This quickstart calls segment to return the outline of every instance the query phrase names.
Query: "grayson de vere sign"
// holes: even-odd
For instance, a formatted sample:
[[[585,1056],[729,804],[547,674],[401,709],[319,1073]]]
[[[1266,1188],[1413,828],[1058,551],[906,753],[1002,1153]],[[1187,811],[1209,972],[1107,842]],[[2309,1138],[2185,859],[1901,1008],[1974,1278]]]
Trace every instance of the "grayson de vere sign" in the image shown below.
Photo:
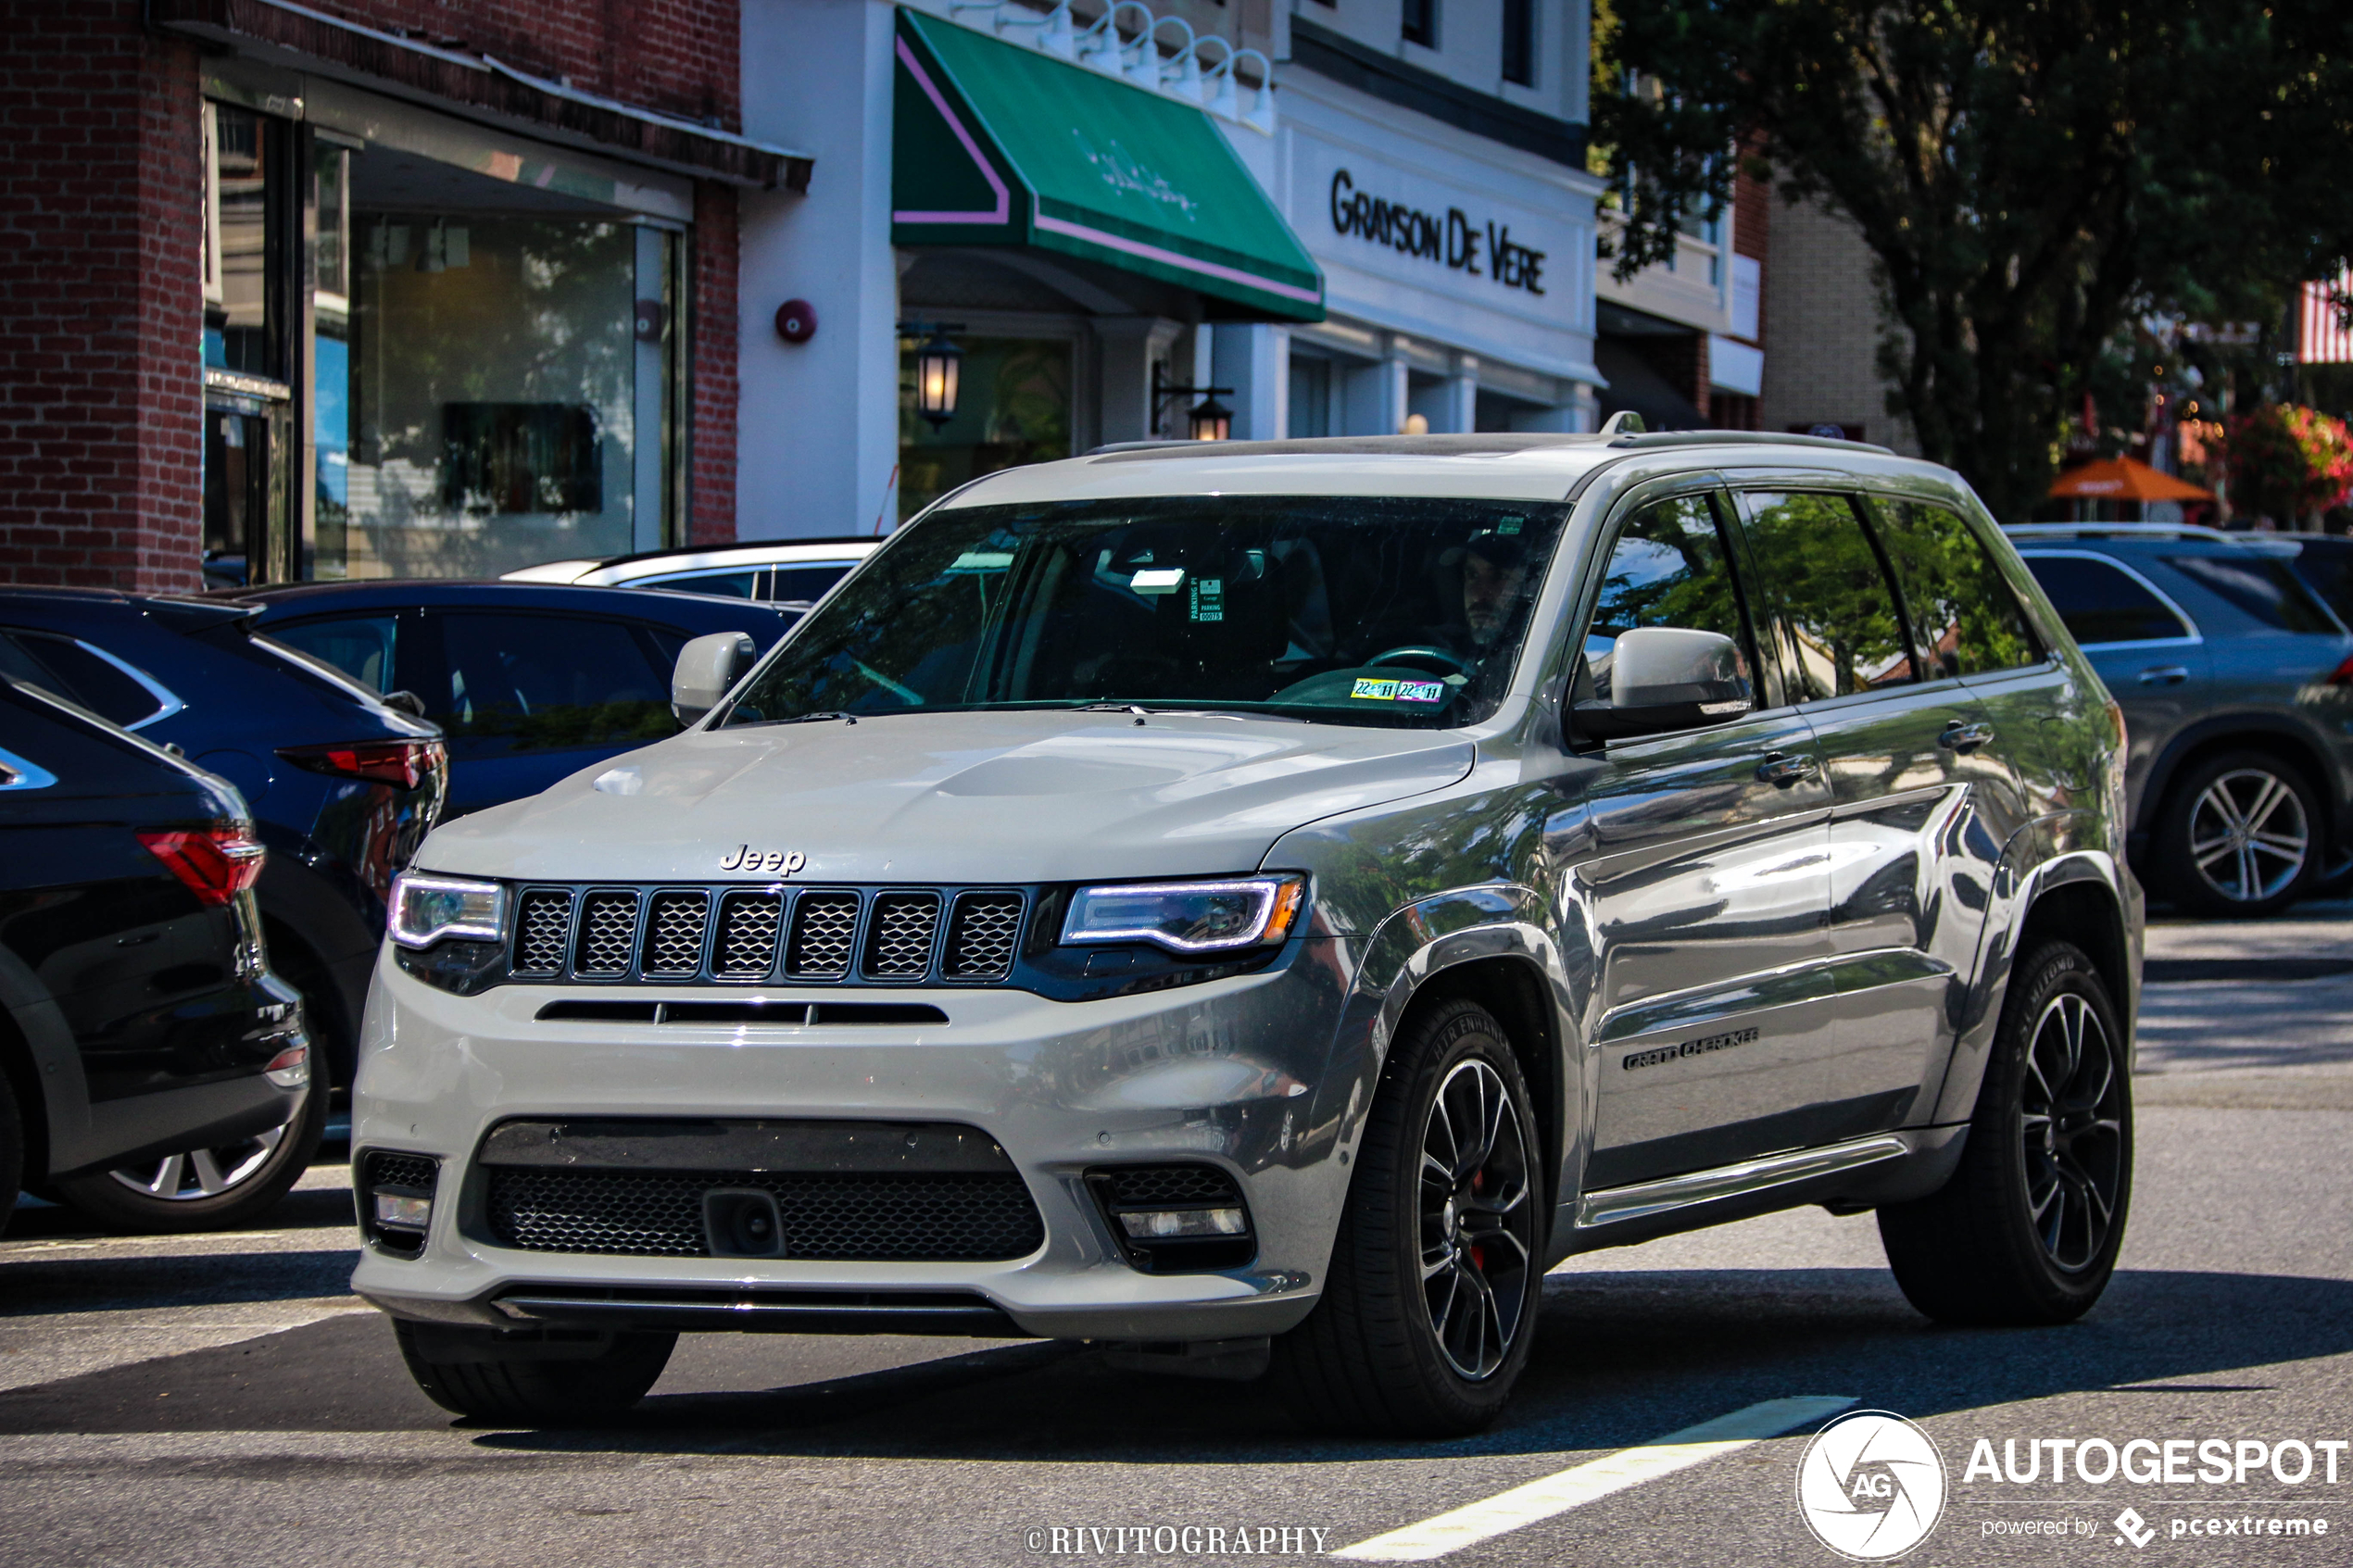
[[[1370,195],[1355,187],[1350,169],[1340,168],[1332,177],[1329,202],[1331,221],[1337,233],[1361,237],[1409,256],[1426,258],[1474,276],[1491,276],[1498,283],[1543,296],[1541,279],[1546,254],[1511,241],[1508,223],[1475,225],[1462,209],[1449,207],[1443,220],[1428,212]],[[1480,266],[1483,250],[1488,266]]]

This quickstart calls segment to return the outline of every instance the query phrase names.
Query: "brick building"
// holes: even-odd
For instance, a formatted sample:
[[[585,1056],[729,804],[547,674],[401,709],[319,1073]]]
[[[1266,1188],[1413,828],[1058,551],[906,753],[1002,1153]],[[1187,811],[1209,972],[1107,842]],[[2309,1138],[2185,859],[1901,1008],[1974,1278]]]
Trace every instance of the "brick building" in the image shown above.
[[[734,536],[738,193],[803,189],[809,160],[741,135],[736,0],[340,0],[331,11],[278,0],[16,0],[1,68],[17,152],[0,186],[0,223],[15,257],[0,295],[0,581],[184,590],[212,581],[495,571],[533,560]]]

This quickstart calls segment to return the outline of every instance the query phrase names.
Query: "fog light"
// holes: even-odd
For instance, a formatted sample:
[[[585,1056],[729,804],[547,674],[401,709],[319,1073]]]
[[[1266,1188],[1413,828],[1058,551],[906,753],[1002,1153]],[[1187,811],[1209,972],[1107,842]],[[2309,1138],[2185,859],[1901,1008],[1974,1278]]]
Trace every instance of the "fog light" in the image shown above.
[[[308,1059],[308,1049],[307,1046],[296,1046],[282,1051],[272,1058],[264,1070],[264,1074],[272,1085],[282,1088],[300,1088],[310,1081],[310,1070]]]
[[[374,1195],[374,1219],[380,1227],[422,1232],[427,1228],[432,1207],[431,1198],[379,1192]]]
[[[1118,1217],[1128,1236],[1139,1239],[1178,1239],[1239,1236],[1247,1232],[1243,1212],[1239,1207],[1174,1210],[1122,1212]]]

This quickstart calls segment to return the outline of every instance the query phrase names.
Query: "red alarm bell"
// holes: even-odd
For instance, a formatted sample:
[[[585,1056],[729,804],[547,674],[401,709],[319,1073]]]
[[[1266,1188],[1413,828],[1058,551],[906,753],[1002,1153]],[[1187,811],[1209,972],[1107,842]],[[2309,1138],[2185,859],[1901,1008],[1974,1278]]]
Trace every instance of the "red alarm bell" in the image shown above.
[[[778,335],[788,344],[804,344],[813,337],[818,322],[813,305],[804,299],[790,299],[778,307],[774,320]]]

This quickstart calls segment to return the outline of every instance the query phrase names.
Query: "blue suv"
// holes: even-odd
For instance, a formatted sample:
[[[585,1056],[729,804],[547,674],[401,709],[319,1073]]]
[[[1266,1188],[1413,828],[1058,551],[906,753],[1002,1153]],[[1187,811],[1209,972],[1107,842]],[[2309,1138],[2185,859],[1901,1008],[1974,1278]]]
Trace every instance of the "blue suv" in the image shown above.
[[[2130,854],[2145,883],[2188,910],[2216,917],[2271,913],[2343,876],[2353,858],[2353,634],[2307,578],[2298,540],[2159,524],[2084,523],[2015,525],[2005,530],[2127,716]]]

